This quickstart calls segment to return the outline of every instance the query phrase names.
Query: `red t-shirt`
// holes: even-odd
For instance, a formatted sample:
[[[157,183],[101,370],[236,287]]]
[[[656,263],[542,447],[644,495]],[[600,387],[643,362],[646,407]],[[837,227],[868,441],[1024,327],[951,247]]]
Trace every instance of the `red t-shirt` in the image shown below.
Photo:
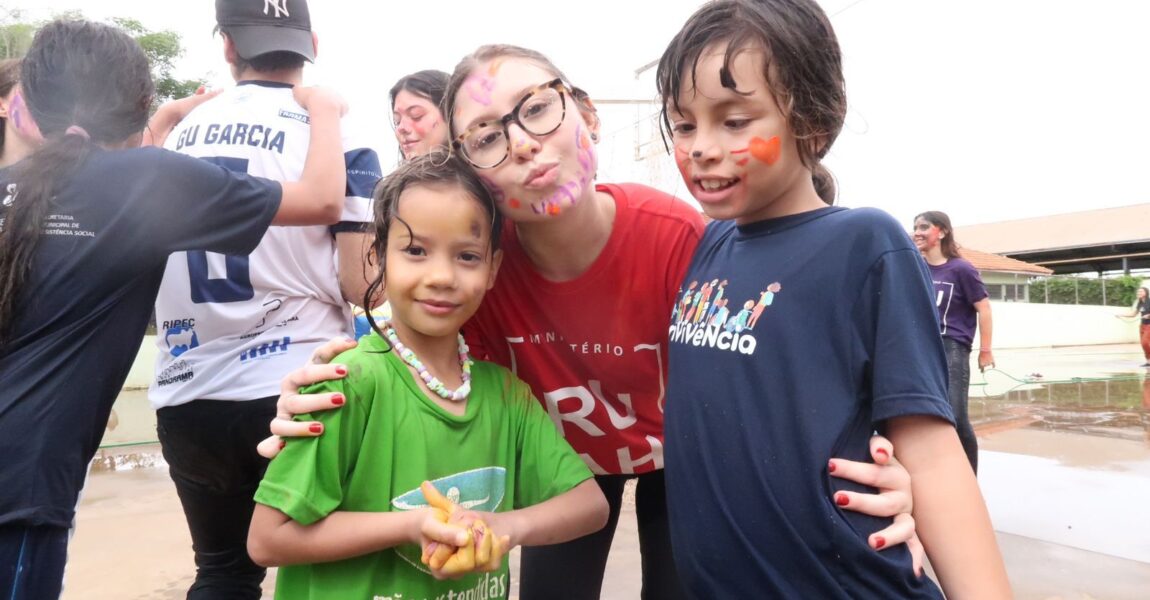
[[[703,232],[702,216],[690,205],[658,190],[635,184],[596,186],[613,197],[617,207],[611,237],[588,271],[572,281],[552,282],[538,274],[520,244],[513,226],[506,229],[502,242],[504,258],[496,283],[464,330],[474,355],[507,366],[529,384],[570,444],[597,474],[643,473],[663,468],[663,416],[670,317],[681,281]]]

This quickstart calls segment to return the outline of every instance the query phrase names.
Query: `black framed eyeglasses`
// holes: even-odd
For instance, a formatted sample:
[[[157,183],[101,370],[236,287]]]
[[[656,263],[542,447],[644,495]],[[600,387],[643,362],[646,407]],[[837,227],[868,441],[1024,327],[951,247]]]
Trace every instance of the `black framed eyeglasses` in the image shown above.
[[[509,124],[513,122],[533,136],[547,135],[558,129],[565,117],[565,96],[571,94],[570,89],[559,77],[532,89],[519,101],[511,112],[496,120],[481,122],[471,126],[452,142],[452,146],[469,163],[477,169],[491,169],[502,163],[510,155]]]

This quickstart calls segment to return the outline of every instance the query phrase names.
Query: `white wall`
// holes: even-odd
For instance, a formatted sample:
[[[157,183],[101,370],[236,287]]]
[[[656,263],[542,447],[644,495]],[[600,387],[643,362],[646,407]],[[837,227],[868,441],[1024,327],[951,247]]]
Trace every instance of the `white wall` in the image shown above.
[[[145,336],[124,386],[124,389],[137,389],[148,388],[153,378],[157,351],[155,335]]]
[[[1128,343],[1138,343],[1138,325],[1136,319],[1118,319],[1113,315],[1128,313],[1129,309],[1114,307],[1075,305],[1033,304],[1010,302],[992,302],[994,348],[1017,348]],[[155,336],[146,336],[123,388],[128,389],[148,388],[152,380],[157,350]],[[973,346],[978,346],[977,337]]]
[[[1080,305],[1036,304],[992,301],[993,331],[993,348],[1016,348],[1127,343],[1138,343],[1138,319],[1118,319],[1113,315],[1128,314],[1130,309],[1115,307]],[[977,337],[974,346],[978,346]]]

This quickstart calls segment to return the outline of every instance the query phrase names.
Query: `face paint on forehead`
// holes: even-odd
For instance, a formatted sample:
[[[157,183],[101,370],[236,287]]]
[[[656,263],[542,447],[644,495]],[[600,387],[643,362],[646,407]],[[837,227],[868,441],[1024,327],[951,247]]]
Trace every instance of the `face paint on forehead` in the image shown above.
[[[500,57],[493,60],[484,72],[473,74],[465,80],[464,86],[472,100],[484,106],[490,106],[492,102],[492,93],[496,85],[495,78],[504,59]]]

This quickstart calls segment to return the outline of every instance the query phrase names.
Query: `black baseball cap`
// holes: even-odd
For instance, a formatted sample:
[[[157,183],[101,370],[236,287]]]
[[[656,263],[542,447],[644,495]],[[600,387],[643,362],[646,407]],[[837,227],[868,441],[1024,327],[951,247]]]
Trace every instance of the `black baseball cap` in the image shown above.
[[[313,62],[315,55],[309,10],[306,0],[215,0],[217,26],[229,34],[240,57],[246,60],[269,52],[286,51],[298,54]]]

